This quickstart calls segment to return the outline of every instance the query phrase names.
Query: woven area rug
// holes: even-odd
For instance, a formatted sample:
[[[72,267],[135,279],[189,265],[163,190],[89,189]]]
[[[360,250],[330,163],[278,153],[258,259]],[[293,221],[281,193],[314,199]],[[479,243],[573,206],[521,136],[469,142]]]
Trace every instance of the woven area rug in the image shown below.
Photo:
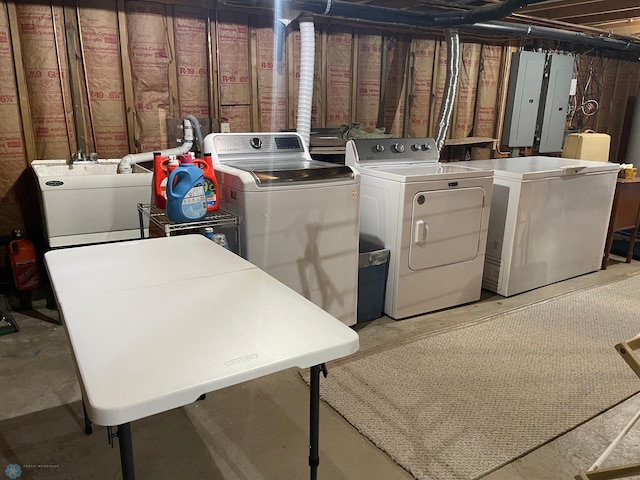
[[[578,291],[481,320],[461,328],[415,338],[354,356],[329,366],[329,377],[322,380],[321,396],[349,422],[418,479],[459,480],[476,479],[523,455],[601,413],[640,390],[640,381],[614,349],[615,344],[640,333],[640,276]]]

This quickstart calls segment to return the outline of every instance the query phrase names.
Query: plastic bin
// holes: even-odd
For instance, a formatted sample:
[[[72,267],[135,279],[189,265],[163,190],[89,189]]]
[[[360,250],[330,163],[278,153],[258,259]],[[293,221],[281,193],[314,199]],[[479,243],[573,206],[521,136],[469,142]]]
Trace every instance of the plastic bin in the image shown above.
[[[373,320],[378,318],[383,315],[387,275],[388,271],[389,251],[384,246],[368,240],[361,238],[359,244],[358,294],[357,305],[357,323]]]

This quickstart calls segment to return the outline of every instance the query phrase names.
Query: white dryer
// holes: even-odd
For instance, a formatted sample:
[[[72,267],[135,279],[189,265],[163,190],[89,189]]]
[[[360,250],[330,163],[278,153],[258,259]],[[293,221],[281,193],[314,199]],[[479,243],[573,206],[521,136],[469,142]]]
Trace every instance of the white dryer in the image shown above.
[[[477,170],[456,164],[440,163],[434,139],[406,139],[357,139],[348,141],[346,147],[346,164],[356,168],[361,174],[360,230],[362,235],[383,243],[390,251],[389,273],[387,281],[384,312],[391,318],[400,319],[478,300],[481,294],[483,268],[493,181],[493,170]]]
[[[220,191],[220,207],[239,216],[241,249],[241,255],[349,326],[356,323],[359,231],[358,220],[360,176],[348,166],[312,160],[299,134],[288,132],[284,133],[248,133],[208,134],[204,140],[204,151],[212,154]]]

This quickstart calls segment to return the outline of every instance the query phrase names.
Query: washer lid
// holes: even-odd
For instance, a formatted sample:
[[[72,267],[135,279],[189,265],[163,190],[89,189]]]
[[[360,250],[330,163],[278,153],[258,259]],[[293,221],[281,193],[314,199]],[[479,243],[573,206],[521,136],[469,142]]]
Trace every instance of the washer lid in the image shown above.
[[[226,166],[250,173],[258,187],[265,186],[312,182],[327,182],[346,179],[350,180],[356,178],[356,173],[349,167],[332,163],[312,160],[307,148],[299,134],[292,132],[280,132],[276,133],[216,133],[207,135],[204,140],[204,148],[212,154],[214,161],[214,168],[219,169]]]
[[[346,166],[311,160],[301,161],[286,159],[269,158],[256,161],[245,161],[227,162],[226,165],[250,173],[258,186],[263,186],[309,182],[325,182],[340,179],[353,179],[355,174],[351,168]]]

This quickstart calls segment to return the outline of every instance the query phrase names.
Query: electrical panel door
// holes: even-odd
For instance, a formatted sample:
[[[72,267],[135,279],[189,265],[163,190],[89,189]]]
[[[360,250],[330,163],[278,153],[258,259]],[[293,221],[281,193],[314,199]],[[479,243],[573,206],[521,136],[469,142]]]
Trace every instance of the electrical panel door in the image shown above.
[[[503,139],[509,147],[524,147],[533,146],[540,99],[546,54],[542,52],[521,51],[513,53],[512,58],[503,133]]]
[[[539,153],[561,152],[563,146],[565,125],[567,114],[570,91],[573,74],[574,59],[573,55],[555,54],[550,54],[549,71],[545,78],[544,87],[545,93],[544,110],[541,124],[539,145],[538,149]]]

